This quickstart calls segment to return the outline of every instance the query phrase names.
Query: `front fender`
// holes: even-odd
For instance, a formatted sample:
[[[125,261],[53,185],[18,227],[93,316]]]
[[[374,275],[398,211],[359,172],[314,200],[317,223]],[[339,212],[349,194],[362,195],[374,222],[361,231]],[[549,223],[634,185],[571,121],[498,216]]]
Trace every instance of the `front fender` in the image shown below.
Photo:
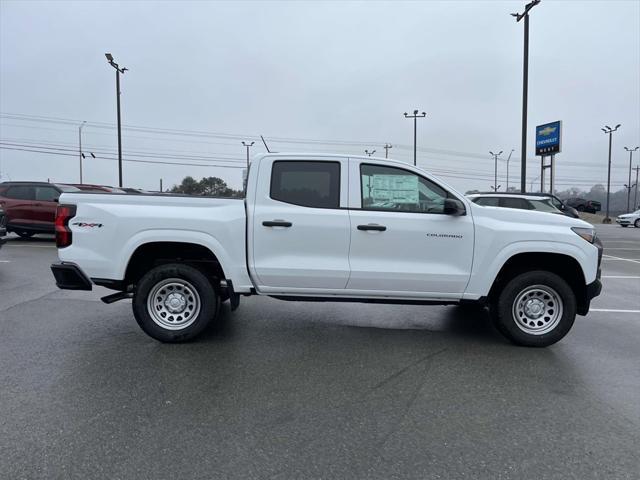
[[[470,280],[464,295],[464,299],[477,299],[488,295],[494,281],[501,269],[509,259],[518,254],[527,253],[549,253],[565,255],[570,257],[577,261],[587,284],[595,281],[597,274],[597,248],[585,241],[583,249],[571,243],[556,240],[552,241],[529,240],[527,241],[517,241],[507,244],[495,253],[486,252],[477,262],[474,258],[474,263]]]

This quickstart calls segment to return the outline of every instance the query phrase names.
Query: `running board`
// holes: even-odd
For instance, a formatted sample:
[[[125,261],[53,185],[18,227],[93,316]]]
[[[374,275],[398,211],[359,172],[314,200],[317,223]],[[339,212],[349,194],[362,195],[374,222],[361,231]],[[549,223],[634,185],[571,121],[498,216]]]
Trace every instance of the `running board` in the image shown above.
[[[119,292],[115,293],[101,298],[102,299],[100,300],[106,304],[111,304],[124,299],[131,298],[133,297],[133,293],[129,292]]]

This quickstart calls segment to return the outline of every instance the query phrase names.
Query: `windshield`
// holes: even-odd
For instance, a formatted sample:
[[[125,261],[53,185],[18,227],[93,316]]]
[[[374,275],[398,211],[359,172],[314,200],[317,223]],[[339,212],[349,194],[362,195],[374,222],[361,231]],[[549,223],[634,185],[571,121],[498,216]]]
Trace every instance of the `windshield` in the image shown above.
[[[530,204],[535,208],[532,209],[539,211],[549,212],[553,213],[557,213],[560,211],[551,203],[551,199],[537,199],[533,200],[529,200]]]

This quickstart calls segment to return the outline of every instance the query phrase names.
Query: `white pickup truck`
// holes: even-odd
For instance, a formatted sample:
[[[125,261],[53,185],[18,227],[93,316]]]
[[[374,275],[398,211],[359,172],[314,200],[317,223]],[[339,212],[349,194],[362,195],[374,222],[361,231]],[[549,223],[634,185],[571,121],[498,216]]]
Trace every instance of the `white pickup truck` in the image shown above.
[[[147,195],[66,193],[61,196],[56,219],[56,237],[60,262],[51,265],[59,288],[91,290],[93,284],[119,291],[102,299],[107,303],[132,297],[133,313],[141,329],[154,338],[168,343],[194,339],[218,314],[220,302],[228,300],[235,311],[241,296],[266,295],[284,300],[373,302],[436,305],[454,304],[488,306],[496,327],[514,343],[528,346],[547,346],[560,340],[572,327],[576,314],[587,315],[591,299],[601,292],[599,267],[602,249],[593,227],[583,221],[549,213],[476,205],[428,172],[404,163],[383,159],[341,155],[273,154],[256,155],[249,170],[245,199],[231,199],[170,195]]]

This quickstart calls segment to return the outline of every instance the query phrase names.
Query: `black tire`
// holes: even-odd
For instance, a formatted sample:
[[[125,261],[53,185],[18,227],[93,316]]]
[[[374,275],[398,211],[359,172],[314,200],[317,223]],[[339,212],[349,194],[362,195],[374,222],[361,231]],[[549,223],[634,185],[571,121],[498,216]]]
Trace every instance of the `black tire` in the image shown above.
[[[520,274],[503,284],[502,289],[492,303],[490,311],[493,323],[498,330],[514,344],[532,347],[546,347],[559,341],[567,334],[573,325],[576,314],[577,304],[574,292],[565,280],[553,273],[546,271],[532,271]],[[528,301],[539,302],[531,307],[542,308],[542,313],[536,312],[541,317],[529,318],[525,312],[525,305]],[[516,319],[517,314],[520,321]]]
[[[19,230],[18,230],[14,232],[20,237],[26,239],[33,237],[35,234],[34,232]]]
[[[634,227],[636,228],[640,228],[640,219],[637,219],[634,223]]]
[[[629,225],[624,224],[621,224],[621,227],[625,228]]]
[[[188,341],[194,339],[217,317],[219,306],[219,297],[213,285],[201,271],[188,265],[178,264],[167,264],[156,267],[145,274],[138,283],[133,298],[133,312],[137,322],[144,332],[153,338],[162,342],[175,343]],[[177,297],[172,299],[184,303],[176,307],[184,309],[178,313],[168,310],[172,307],[167,304],[172,294]],[[157,310],[156,314],[149,313],[153,310]]]
[[[584,205],[580,205],[576,207],[576,210],[579,212],[584,212],[585,210],[585,209]]]

